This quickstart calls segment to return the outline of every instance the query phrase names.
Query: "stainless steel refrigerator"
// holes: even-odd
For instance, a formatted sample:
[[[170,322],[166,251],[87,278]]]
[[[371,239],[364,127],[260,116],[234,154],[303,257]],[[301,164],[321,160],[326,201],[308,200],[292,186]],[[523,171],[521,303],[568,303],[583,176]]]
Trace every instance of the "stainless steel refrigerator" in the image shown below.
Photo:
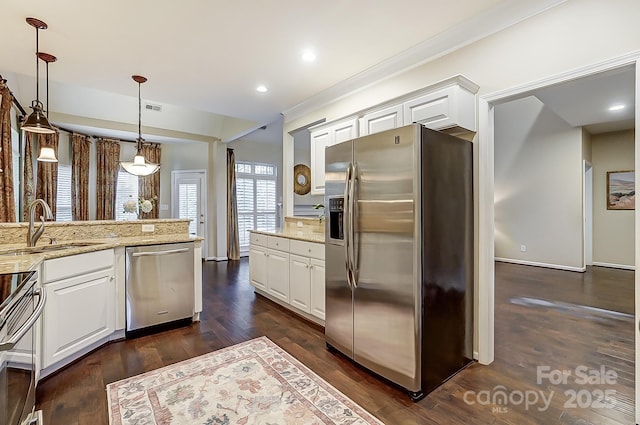
[[[327,344],[384,378],[406,389],[414,400],[420,399],[469,363],[472,358],[473,304],[473,237],[472,143],[415,124],[347,141],[325,149],[325,206],[328,210],[326,222],[326,309],[325,332]]]

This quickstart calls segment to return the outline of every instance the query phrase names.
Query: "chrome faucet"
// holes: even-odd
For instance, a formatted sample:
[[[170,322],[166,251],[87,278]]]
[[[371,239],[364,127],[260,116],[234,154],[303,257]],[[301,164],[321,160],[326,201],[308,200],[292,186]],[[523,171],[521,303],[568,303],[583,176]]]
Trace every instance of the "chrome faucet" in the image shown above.
[[[36,242],[44,232],[45,220],[53,220],[53,215],[51,209],[43,199],[36,199],[30,204],[28,208],[29,214],[29,224],[27,236],[27,246],[31,247],[35,246]],[[38,229],[34,231],[35,212],[36,208],[39,203],[42,207],[44,216],[40,216],[41,222],[42,222]]]

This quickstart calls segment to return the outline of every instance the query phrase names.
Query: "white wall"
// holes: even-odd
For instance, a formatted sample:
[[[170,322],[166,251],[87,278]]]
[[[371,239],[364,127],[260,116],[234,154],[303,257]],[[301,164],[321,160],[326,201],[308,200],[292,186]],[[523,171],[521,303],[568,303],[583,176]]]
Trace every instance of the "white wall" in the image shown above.
[[[592,136],[593,192],[593,260],[594,264],[634,266],[635,250],[635,233],[634,210],[606,210],[606,171],[634,170],[634,130],[619,132],[605,133]]]
[[[227,147],[234,149],[236,161],[244,161],[266,163],[276,165],[277,169],[276,198],[278,203],[282,201],[282,157],[282,146],[278,144],[263,143],[253,142],[249,140],[239,140],[228,143]]]
[[[496,106],[495,114],[495,257],[579,269],[583,266],[582,221],[582,129],[572,127],[533,96]],[[521,252],[521,245],[526,245],[526,252]]]
[[[637,23],[637,17],[640,13],[640,3],[636,0],[615,0],[608,2],[597,0],[576,0],[567,2],[495,34],[441,57],[414,67],[405,72],[392,75],[353,94],[346,94],[299,117],[285,117],[284,134],[325,118],[329,121],[336,120],[390,99],[422,88],[457,74],[462,74],[479,84],[481,95],[513,87],[588,65],[640,49],[640,27]]]

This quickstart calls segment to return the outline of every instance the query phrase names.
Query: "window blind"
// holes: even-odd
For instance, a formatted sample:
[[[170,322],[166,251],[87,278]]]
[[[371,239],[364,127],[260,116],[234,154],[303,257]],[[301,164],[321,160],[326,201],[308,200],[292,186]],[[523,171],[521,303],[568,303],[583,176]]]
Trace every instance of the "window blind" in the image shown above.
[[[58,174],[56,200],[56,221],[72,221],[72,208],[71,185],[71,178],[72,168],[70,164],[64,164],[58,163]]]
[[[239,242],[241,248],[247,248],[250,241],[249,230],[276,231],[276,185],[277,167],[270,164],[243,162],[236,162],[236,191],[238,215]]]
[[[136,218],[132,213],[124,213],[123,204],[127,201],[132,199],[138,203],[138,176],[132,175],[121,169],[118,171],[116,191],[115,216],[115,220],[126,220]]]

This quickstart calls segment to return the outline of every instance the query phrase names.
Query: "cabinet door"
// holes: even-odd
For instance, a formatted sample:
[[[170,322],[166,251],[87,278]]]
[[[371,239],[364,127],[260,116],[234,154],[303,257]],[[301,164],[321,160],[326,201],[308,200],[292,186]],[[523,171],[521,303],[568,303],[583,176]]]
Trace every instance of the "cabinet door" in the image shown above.
[[[310,135],[310,142],[311,156],[310,160],[311,164],[311,189],[310,191],[312,195],[324,194],[325,184],[325,148],[333,143],[330,139],[332,135],[330,128],[324,128],[320,130],[312,131]]]
[[[43,368],[48,367],[111,335],[115,328],[115,280],[113,268],[84,275],[66,279],[44,285],[47,295],[47,301],[42,320],[43,346]]]
[[[358,121],[354,117],[354,119],[345,121],[337,124],[332,127],[333,136],[330,141],[332,145],[344,142],[358,137]]]
[[[289,254],[285,252],[269,249],[267,249],[267,289],[268,293],[281,300],[289,303]]]
[[[310,313],[310,262],[309,258],[296,255],[290,255],[290,280],[290,304],[295,307],[307,313]]]
[[[267,289],[266,283],[267,283],[267,249],[259,246],[250,245],[249,255],[250,277],[250,283],[256,288],[266,291]]]
[[[362,136],[396,128],[403,126],[404,121],[403,118],[403,106],[400,104],[385,109],[367,114],[362,117],[360,121],[360,135]]]
[[[325,260],[310,259],[310,287],[311,291],[310,306],[310,313],[319,318],[325,321]]]

